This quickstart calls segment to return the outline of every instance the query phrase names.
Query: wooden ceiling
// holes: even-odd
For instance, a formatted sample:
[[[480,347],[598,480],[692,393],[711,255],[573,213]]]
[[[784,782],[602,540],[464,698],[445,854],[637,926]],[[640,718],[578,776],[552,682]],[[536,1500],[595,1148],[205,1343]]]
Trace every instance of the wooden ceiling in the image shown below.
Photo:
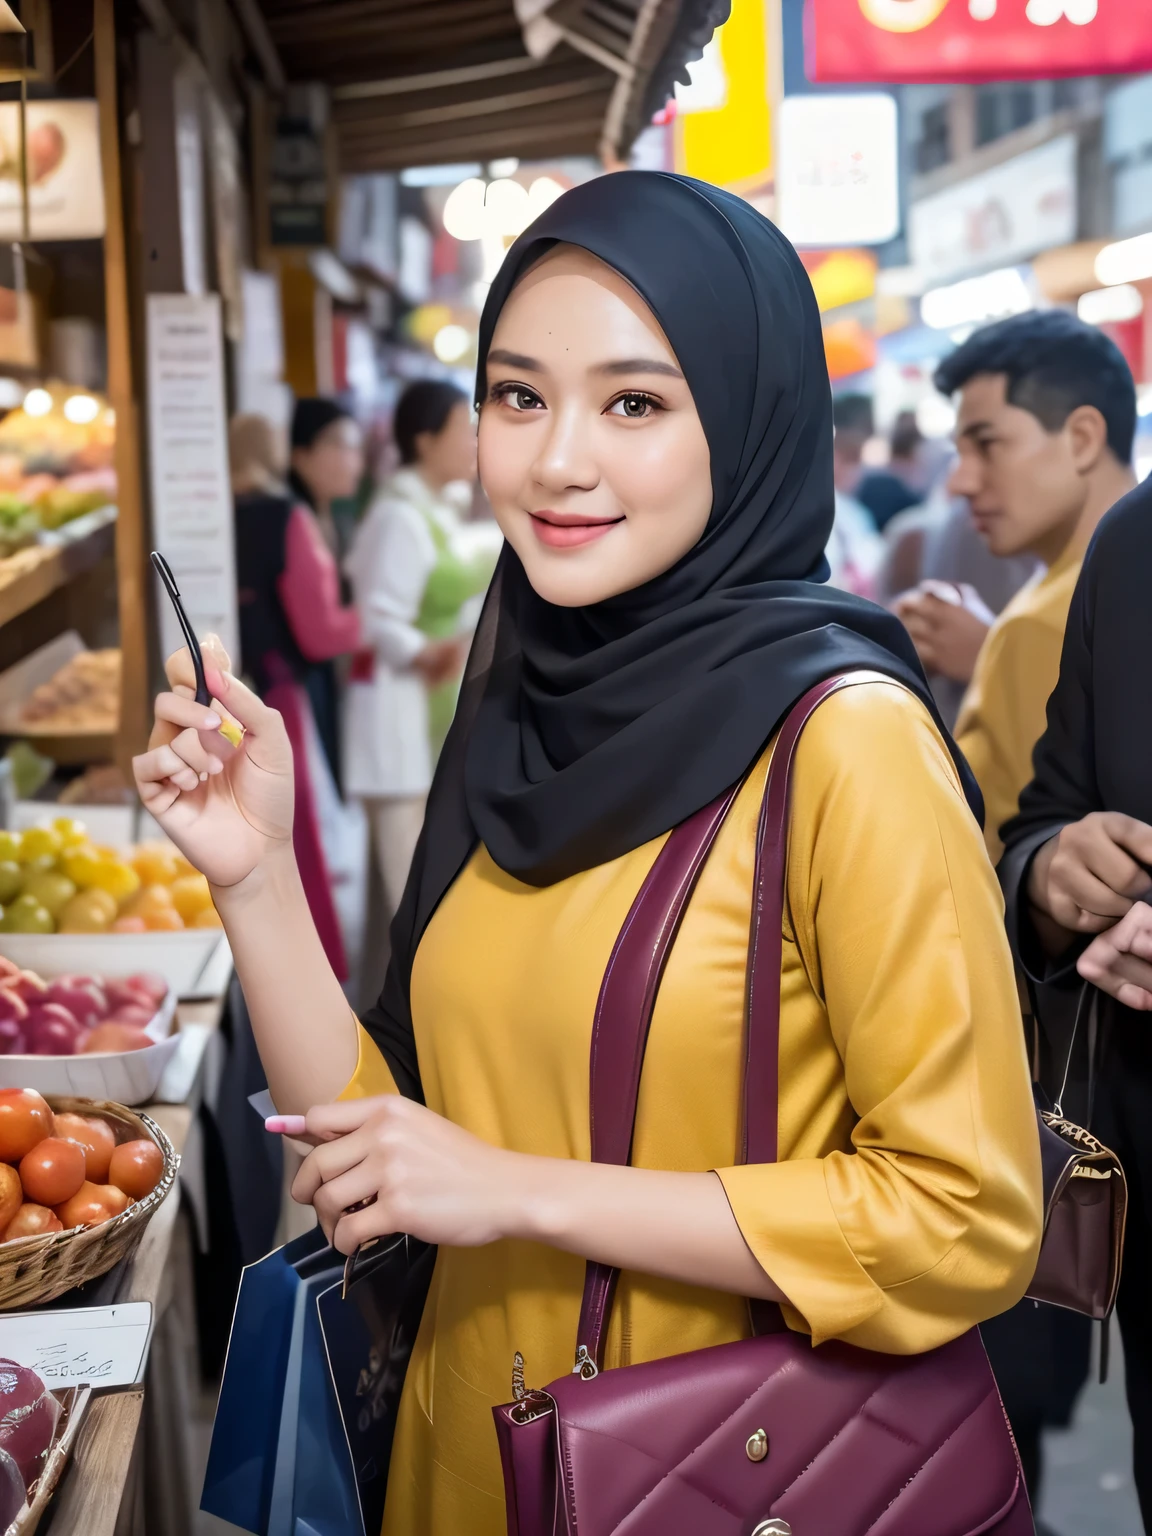
[[[729,9],[729,0],[554,0],[546,15],[563,35],[542,59],[528,54],[512,0],[258,0],[289,82],[322,82],[330,88],[342,170],[351,173],[514,156],[524,159],[549,159],[573,154],[624,158],[638,132],[665,101],[686,61],[696,57]]]

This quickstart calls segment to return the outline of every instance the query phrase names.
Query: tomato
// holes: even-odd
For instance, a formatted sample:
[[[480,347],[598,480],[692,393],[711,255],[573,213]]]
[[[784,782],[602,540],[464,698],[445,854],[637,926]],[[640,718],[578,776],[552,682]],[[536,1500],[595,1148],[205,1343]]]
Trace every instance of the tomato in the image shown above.
[[[52,1134],[53,1118],[51,1110],[41,1095],[30,1089],[0,1088],[0,1161],[17,1162],[41,1141]]]
[[[0,1232],[4,1229],[13,1218],[23,1202],[23,1195],[19,1176],[16,1169],[7,1164],[0,1164]]]
[[[86,1178],[96,1184],[103,1184],[107,1181],[110,1161],[116,1144],[114,1132],[106,1121],[94,1116],[84,1116],[73,1113],[60,1113],[55,1116],[56,1135],[78,1143],[85,1148]]]
[[[124,1192],[112,1184],[97,1185],[100,1196],[109,1206],[111,1215],[117,1215],[126,1210],[132,1202]]]
[[[164,1159],[160,1149],[152,1140],[141,1139],[116,1146],[111,1159],[109,1181],[135,1200],[142,1199],[150,1193],[160,1181],[164,1170]]]
[[[115,1213],[101,1186],[85,1181],[73,1196],[55,1208],[55,1213],[65,1230],[83,1226],[88,1227],[97,1225],[107,1220]]]
[[[39,1204],[25,1203],[20,1206],[15,1215],[3,1231],[0,1241],[6,1242],[22,1237],[63,1231],[63,1223],[53,1211]]]
[[[72,1198],[85,1181],[85,1147],[77,1142],[58,1137],[50,1137],[45,1139],[23,1157],[19,1166],[21,1184],[30,1201],[44,1205],[55,1206]]]

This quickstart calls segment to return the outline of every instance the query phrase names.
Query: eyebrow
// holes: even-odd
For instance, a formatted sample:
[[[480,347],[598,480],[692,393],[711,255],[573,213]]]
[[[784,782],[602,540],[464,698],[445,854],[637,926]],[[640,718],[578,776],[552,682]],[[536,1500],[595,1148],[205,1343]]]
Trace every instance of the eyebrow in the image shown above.
[[[632,358],[611,361],[594,366],[593,371],[611,377],[640,373],[652,374],[682,379],[683,375],[679,368],[662,360],[649,358]],[[529,372],[544,372],[544,367],[539,361],[529,356],[501,349],[493,349],[488,355],[488,361]]]
[[[987,420],[979,420],[966,425],[958,435],[958,439],[972,436],[980,432],[994,430],[994,423]]]

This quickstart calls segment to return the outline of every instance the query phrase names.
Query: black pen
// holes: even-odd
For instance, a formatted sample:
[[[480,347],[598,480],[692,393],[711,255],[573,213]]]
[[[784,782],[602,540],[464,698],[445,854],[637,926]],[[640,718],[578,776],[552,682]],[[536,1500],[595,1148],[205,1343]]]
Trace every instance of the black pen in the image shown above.
[[[189,650],[196,679],[195,700],[200,706],[211,707],[212,697],[207,685],[203,658],[199,641],[186,615],[174,576],[166,560],[157,550],[151,551],[151,561],[164,586],[171,601],[186,644]]]

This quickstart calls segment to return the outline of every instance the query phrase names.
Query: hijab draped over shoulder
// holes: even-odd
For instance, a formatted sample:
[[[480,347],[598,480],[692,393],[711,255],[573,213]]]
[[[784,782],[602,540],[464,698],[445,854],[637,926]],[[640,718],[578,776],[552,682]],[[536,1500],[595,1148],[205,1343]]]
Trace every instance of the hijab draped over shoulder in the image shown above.
[[[795,701],[816,682],[843,669],[873,669],[901,681],[923,700],[947,740],[913,647],[899,620],[864,600],[827,588],[824,552],[834,515],[831,400],[818,308],[803,265],[781,232],[743,200],[700,182],[666,173],[620,172],[593,180],[561,197],[513,244],[491,289],[480,324],[477,400],[486,397],[485,362],[500,312],[521,275],[558,242],[582,247],[626,278],[655,314],[686,377],[710,449],[713,507],[702,539],[674,567],[642,586],[593,606],[571,609],[549,604],[534,592],[514,551],[505,546],[477,634],[456,717],[431,791],[425,827],[392,934],[392,958],[383,997],[363,1021],[386,1057],[402,1093],[421,1095],[408,994],[415,949],[431,915],[479,841],[507,874],[543,886],[619,857],[668,830],[743,778]],[[970,803],[981,814],[976,784],[953,747]]]

